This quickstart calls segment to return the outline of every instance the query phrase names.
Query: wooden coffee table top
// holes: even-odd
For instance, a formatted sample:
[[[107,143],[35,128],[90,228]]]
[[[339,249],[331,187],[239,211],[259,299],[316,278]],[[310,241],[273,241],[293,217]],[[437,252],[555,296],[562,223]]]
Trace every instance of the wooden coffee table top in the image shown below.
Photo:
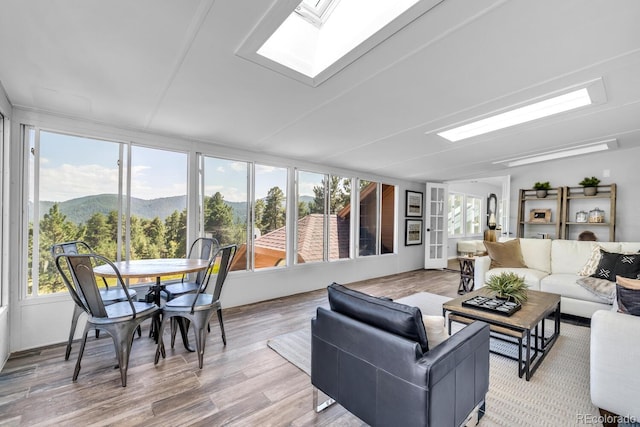
[[[528,290],[528,299],[522,305],[521,309],[510,316],[491,313],[491,312],[470,307],[462,306],[462,302],[479,295],[490,297],[494,297],[494,293],[486,288],[483,287],[451,300],[443,304],[443,309],[451,313],[486,321],[492,324],[525,330],[531,330],[544,318],[556,309],[560,301],[560,295],[558,294],[532,290]]]

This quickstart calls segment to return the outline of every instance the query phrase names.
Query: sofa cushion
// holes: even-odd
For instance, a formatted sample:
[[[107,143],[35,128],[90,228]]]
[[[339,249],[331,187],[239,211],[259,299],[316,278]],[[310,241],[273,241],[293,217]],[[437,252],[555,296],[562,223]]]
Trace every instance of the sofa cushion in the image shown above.
[[[615,298],[616,292],[616,288],[615,283],[608,280],[591,277],[581,277],[577,280],[577,284],[581,286],[588,291],[601,298],[607,303],[612,304]]]
[[[640,316],[640,280],[626,278],[618,276],[616,280],[616,291],[617,295],[618,311],[623,313]]]
[[[551,248],[551,273],[576,274],[582,269],[590,258],[594,247],[601,247],[598,242],[587,241],[567,240],[558,239],[560,240],[553,240]]]
[[[491,260],[490,268],[527,268],[522,256],[522,253],[519,239],[515,239],[504,242],[492,242],[486,241],[485,246]]]
[[[525,268],[497,268],[488,270],[485,279],[486,282],[492,276],[501,274],[503,272],[513,272],[520,276],[524,277],[525,283],[528,288],[535,290],[540,290],[540,280],[548,275],[548,272],[533,269]]]
[[[547,239],[524,238],[520,240],[521,251],[525,263],[528,268],[543,271],[550,273],[551,271],[551,249],[552,239]]]
[[[556,293],[571,299],[594,302],[601,304],[607,304],[604,300],[581,286],[576,281],[582,277],[575,274],[553,274],[543,278],[540,283],[540,290],[546,292]]]
[[[409,339],[418,343],[424,353],[428,351],[429,347],[420,309],[395,302],[387,299],[383,299],[350,289],[336,283],[334,283],[328,287],[328,297],[330,306],[332,310],[354,319],[386,331]]]

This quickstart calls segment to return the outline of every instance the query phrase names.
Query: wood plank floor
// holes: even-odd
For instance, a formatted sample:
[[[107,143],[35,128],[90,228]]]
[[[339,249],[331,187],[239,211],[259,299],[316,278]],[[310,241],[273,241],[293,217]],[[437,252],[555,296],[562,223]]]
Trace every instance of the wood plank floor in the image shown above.
[[[0,374],[0,425],[77,425],[146,425],[178,426],[183,425],[296,426],[352,425],[359,426],[363,423],[338,405],[334,405],[317,415],[312,408],[312,388],[308,376],[267,347],[267,340],[277,335],[299,329],[309,322],[318,306],[326,306],[326,289],[224,310],[227,347],[222,345],[217,322],[212,322],[202,370],[198,369],[197,355],[184,351],[181,342],[173,349],[167,348],[167,358],[154,365],[155,343],[144,335],[149,325],[144,323],[143,336],[134,340],[126,388],[121,387],[111,339],[103,333],[100,339],[89,338],[82,363],[82,369],[76,384],[71,381],[79,344],[75,343],[69,362],[64,360],[65,345],[59,345],[13,355]],[[418,270],[411,272],[353,283],[348,286],[371,294],[395,299],[422,291],[456,297],[460,272]]]

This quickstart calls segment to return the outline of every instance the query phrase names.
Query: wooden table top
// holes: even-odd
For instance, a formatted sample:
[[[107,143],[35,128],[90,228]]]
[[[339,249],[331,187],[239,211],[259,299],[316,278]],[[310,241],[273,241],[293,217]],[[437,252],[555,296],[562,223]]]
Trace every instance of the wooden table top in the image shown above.
[[[115,262],[114,263],[123,278],[132,278],[155,277],[195,272],[206,269],[209,261],[205,259],[171,258],[163,259],[144,259]],[[117,277],[110,265],[106,264],[94,268],[94,273],[99,276],[104,277]]]
[[[555,310],[561,300],[559,294],[531,290],[527,290],[528,298],[522,305],[521,309],[510,316],[495,314],[488,311],[478,309],[471,307],[462,306],[462,302],[479,295],[490,297],[494,297],[494,293],[487,288],[483,287],[451,300],[443,304],[443,309],[452,313],[467,317],[471,316],[476,319],[487,321],[488,323],[513,327],[520,329],[531,329],[537,325],[542,319]]]

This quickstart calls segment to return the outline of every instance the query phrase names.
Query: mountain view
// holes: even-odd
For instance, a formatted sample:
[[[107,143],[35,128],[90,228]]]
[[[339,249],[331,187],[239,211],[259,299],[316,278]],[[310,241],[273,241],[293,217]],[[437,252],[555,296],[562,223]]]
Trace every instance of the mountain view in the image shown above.
[[[68,220],[78,224],[85,223],[95,211],[106,215],[113,210],[117,210],[117,194],[101,194],[103,195],[87,196],[58,203],[60,211]],[[186,196],[175,196],[148,200],[132,198],[131,214],[140,218],[149,219],[157,218],[164,220],[175,211],[183,211],[186,206]],[[225,202],[233,209],[234,217],[239,223],[245,223],[247,215],[247,202]],[[41,201],[40,220],[56,202]],[[312,197],[302,195],[301,201],[307,202],[314,201]]]

